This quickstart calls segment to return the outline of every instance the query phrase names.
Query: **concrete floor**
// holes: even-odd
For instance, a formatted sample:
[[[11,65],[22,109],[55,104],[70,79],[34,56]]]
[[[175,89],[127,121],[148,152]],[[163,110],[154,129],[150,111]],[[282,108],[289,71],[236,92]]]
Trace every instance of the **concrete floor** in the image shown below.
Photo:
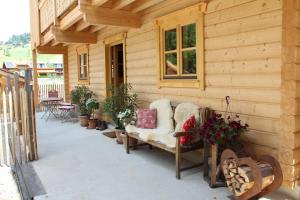
[[[207,184],[202,178],[201,168],[193,171],[187,171],[182,174],[182,180],[177,180],[175,177],[173,156],[165,152],[158,150],[140,149],[132,151],[130,155],[126,154],[123,146],[116,144],[115,140],[103,136],[100,131],[94,130],[90,130],[80,127],[78,123],[62,123],[58,120],[50,119],[46,122],[39,119],[40,113],[37,113],[37,119],[39,156],[39,160],[32,163],[38,175],[42,182],[47,194],[34,198],[40,200],[48,199],[55,200],[135,200],[141,199],[146,200],[164,200],[168,199],[177,200],[193,199],[210,200],[220,199],[221,200],[229,199],[230,194],[226,188],[210,189]],[[269,199],[284,199],[276,197]]]
[[[6,166],[0,166],[0,200],[21,200],[21,197],[16,183],[12,173],[11,170],[11,168]]]

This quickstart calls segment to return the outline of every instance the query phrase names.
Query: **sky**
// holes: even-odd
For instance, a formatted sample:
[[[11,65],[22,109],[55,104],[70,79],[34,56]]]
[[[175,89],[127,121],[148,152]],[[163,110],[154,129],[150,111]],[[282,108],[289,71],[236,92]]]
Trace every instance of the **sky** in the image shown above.
[[[9,37],[15,34],[29,33],[30,31],[30,26],[29,5],[29,0],[0,0],[0,41],[6,41],[10,38]]]

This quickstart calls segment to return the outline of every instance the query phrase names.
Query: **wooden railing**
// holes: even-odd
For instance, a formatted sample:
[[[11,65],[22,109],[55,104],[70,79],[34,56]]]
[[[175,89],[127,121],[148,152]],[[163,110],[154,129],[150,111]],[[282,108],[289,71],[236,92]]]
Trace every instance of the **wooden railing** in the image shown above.
[[[36,130],[35,113],[33,94],[32,77],[32,71],[27,68],[25,78],[25,85],[16,72],[12,78],[10,73],[7,73],[7,75],[1,74],[0,87],[0,161],[0,165],[13,166],[14,168],[16,164],[38,159]]]
[[[47,98],[48,96],[48,92],[51,91],[57,91],[58,93],[58,97],[60,98],[64,98],[64,87],[63,83],[54,83],[50,84],[46,83],[42,84],[39,83],[38,88],[39,86],[39,99]]]
[[[33,199],[35,194],[31,192],[29,181],[33,181],[28,172],[30,168],[29,161],[37,160],[38,158],[37,138],[35,117],[34,94],[32,83],[32,69],[26,69],[25,74],[25,80],[16,72],[13,74],[5,71],[1,71],[0,76],[0,168],[3,166],[8,166],[13,172],[18,183],[19,188],[23,198],[21,199]]]
[[[42,33],[46,30],[52,25],[55,24],[57,18],[59,17],[67,11],[71,6],[75,4],[78,0],[40,0],[39,3],[40,23],[41,33]]]
[[[39,6],[40,14],[40,22],[41,32],[44,32],[48,27],[54,23],[54,19],[55,13],[54,11],[53,0],[42,0]]]

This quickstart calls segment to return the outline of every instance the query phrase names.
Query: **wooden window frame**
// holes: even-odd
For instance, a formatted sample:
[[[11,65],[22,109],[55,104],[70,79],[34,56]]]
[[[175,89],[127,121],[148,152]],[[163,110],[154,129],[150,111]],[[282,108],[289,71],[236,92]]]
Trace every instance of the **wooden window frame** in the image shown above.
[[[83,85],[88,85],[90,83],[89,78],[90,80],[89,73],[89,49],[88,45],[84,45],[84,46],[79,47],[76,49],[77,55],[77,62],[78,78],[78,84]],[[80,55],[83,55],[81,54],[86,54],[87,56],[87,62],[86,60],[87,64],[86,63],[87,71],[87,78],[85,79],[81,79],[80,76],[80,70],[81,66],[80,59]]]
[[[186,8],[156,19],[157,44],[158,70],[158,88],[165,87],[192,88],[199,88],[204,90],[205,86],[204,65],[204,12],[206,11],[207,3],[202,3]],[[195,79],[191,78],[194,75],[187,75],[181,74],[182,60],[182,32],[181,28],[190,24],[196,24],[196,47],[194,47],[196,50],[196,70]],[[177,46],[176,50],[177,56],[177,74],[171,79],[172,75],[167,75],[171,78],[165,78],[165,37],[165,31],[175,29],[176,29],[177,37]]]

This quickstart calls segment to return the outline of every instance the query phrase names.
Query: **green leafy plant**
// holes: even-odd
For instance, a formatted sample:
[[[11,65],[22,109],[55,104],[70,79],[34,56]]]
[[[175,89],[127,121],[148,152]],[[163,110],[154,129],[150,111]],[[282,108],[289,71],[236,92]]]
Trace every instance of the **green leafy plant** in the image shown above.
[[[82,116],[90,116],[91,112],[92,111],[87,108],[86,103],[87,101],[94,96],[94,93],[85,86],[78,86],[73,90],[71,92],[71,99],[72,103],[76,104],[78,110]]]
[[[86,105],[88,111],[92,114],[92,118],[94,118],[94,111],[99,108],[99,101],[95,98],[91,98],[87,100]]]
[[[118,129],[124,129],[124,123],[118,118],[118,114],[121,112],[125,112],[126,110],[130,110],[131,113],[134,113],[138,105],[138,101],[137,94],[129,92],[133,89],[132,88],[131,84],[122,84],[118,87],[110,86],[109,90],[110,94],[104,101],[102,105],[103,112],[110,116],[112,119],[116,124]]]

